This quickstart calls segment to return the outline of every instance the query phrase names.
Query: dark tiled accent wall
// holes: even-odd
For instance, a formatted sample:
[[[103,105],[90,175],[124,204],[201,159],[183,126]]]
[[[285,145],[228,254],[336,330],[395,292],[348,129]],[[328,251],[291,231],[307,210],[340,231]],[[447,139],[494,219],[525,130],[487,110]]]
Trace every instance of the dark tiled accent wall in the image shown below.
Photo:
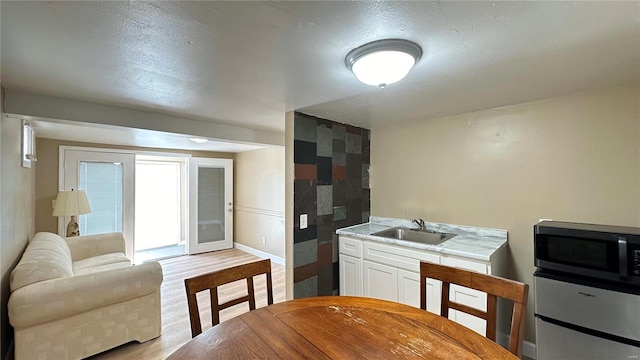
[[[368,221],[370,210],[369,170],[370,158],[370,134],[369,130],[335,122],[296,112],[294,116],[294,157],[295,169],[294,192],[294,298],[337,294],[339,286],[338,241],[335,233],[336,229]],[[300,214],[308,214],[308,228],[300,230],[299,224]]]

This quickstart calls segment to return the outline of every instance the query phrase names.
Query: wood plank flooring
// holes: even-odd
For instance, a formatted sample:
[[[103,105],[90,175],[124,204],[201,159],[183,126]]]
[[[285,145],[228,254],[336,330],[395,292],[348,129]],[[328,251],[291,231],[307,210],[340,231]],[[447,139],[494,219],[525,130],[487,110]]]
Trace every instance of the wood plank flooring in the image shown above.
[[[236,249],[230,249],[203,254],[178,257],[159,261],[162,265],[164,279],[161,289],[162,327],[162,335],[158,338],[141,344],[136,342],[129,343],[103,353],[91,357],[91,359],[107,360],[114,359],[164,359],[185,343],[191,339],[190,326],[187,304],[184,286],[184,279],[190,277],[258,260],[260,258]],[[285,301],[285,267],[272,262],[272,268],[274,303]],[[246,281],[241,281],[220,287],[220,302],[246,295]],[[211,327],[211,315],[208,293],[204,292],[198,295],[198,301],[202,322],[203,331]],[[256,307],[267,306],[266,285],[265,276],[255,277]],[[248,311],[248,303],[243,303],[220,312],[221,322]]]

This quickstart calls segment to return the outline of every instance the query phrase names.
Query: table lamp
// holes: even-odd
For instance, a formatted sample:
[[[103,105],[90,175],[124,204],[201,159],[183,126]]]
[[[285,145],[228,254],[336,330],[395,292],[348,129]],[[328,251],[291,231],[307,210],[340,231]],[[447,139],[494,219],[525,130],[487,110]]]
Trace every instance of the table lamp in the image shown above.
[[[82,190],[72,191],[59,191],[55,203],[53,211],[53,216],[70,216],[71,218],[67,228],[66,236],[69,237],[79,236],[80,234],[79,227],[76,219],[76,215],[80,215],[90,213],[91,211],[86,192]]]

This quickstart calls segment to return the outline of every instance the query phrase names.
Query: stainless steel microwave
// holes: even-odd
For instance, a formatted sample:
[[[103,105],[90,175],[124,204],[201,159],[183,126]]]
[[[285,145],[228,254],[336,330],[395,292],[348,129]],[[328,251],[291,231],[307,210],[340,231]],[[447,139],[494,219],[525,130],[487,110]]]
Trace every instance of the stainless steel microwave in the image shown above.
[[[640,285],[640,228],[618,226],[549,221],[542,221],[534,226],[534,248],[535,264],[538,268],[621,283]]]

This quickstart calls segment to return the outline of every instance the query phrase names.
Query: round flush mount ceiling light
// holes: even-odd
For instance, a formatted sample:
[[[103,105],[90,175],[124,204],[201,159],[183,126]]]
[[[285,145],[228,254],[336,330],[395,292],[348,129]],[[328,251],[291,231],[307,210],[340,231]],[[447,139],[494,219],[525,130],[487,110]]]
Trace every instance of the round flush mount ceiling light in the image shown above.
[[[360,81],[366,84],[382,88],[389,84],[395,83],[405,77],[410,70],[422,56],[422,48],[417,44],[408,40],[398,39],[385,39],[368,43],[354,49],[348,53],[345,59],[345,64],[356,76]]]

